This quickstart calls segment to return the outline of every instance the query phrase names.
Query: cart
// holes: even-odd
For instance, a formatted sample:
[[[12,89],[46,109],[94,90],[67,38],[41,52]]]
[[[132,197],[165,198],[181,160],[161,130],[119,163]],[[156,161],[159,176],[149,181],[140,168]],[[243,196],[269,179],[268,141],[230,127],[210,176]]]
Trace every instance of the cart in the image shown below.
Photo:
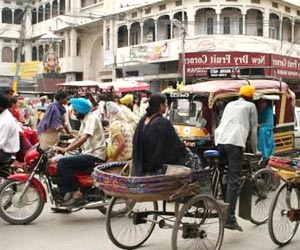
[[[107,195],[112,196],[106,215],[106,229],[109,237],[114,244],[120,248],[125,249],[134,249],[139,247],[145,243],[152,233],[156,226],[166,229],[172,229],[171,245],[173,250],[186,249],[208,249],[213,250],[221,248],[224,232],[223,215],[221,207],[215,199],[210,195],[211,191],[211,169],[205,169],[193,172],[188,168],[180,166],[168,165],[166,174],[149,176],[137,177],[122,175],[127,166],[123,163],[115,163],[103,164],[96,167],[93,174],[98,185]]]
[[[269,234],[273,242],[278,245],[281,246],[288,244],[293,238],[298,228],[300,220],[300,159],[298,158],[291,159],[282,157],[271,157],[268,164],[278,178],[282,180],[282,184],[278,188],[275,195],[272,200],[269,212],[269,219],[268,224]]]

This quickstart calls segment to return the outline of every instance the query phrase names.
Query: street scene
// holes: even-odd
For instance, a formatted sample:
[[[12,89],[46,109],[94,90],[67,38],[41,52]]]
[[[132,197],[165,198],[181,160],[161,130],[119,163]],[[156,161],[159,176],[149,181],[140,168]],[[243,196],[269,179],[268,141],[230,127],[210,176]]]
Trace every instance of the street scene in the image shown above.
[[[96,0],[0,0],[0,221],[1,249],[24,250],[166,249],[179,250],[254,250],[299,249],[300,195],[300,0]]]
[[[96,250],[100,249],[115,250],[119,249],[111,243],[107,235],[105,227],[105,217],[96,211],[82,211],[72,214],[55,214],[50,211],[50,207],[47,207],[37,221],[32,224],[24,226],[12,226],[0,221],[1,245],[3,249],[19,250],[21,248],[25,250],[67,250],[71,249],[76,250]],[[265,250],[275,250],[279,248],[268,238],[267,225],[257,226],[243,220],[239,220],[244,230],[242,233],[234,231],[226,230],[222,247],[225,250],[237,250],[241,249],[248,250],[258,249]],[[157,249],[166,250],[170,249],[171,230],[155,228],[154,232],[146,243],[141,249],[153,250]],[[291,243],[282,249],[297,250],[299,246],[300,236],[299,231]]]

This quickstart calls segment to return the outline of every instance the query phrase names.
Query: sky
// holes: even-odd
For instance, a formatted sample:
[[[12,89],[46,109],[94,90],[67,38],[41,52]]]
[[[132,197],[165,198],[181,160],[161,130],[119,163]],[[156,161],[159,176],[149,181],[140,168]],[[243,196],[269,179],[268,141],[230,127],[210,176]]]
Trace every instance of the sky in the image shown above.
[[[297,5],[300,7],[300,0],[283,0],[283,1]]]

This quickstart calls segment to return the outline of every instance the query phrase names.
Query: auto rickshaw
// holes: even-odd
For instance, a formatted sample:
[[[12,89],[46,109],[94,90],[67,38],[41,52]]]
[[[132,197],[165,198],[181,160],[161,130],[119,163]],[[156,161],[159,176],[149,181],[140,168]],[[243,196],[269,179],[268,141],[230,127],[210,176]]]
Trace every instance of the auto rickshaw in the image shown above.
[[[180,136],[188,147],[201,156],[206,149],[215,147],[213,139],[214,132],[219,123],[226,104],[238,98],[238,93],[241,86],[246,85],[251,85],[255,86],[257,96],[272,100],[274,121],[273,133],[275,142],[275,155],[290,155],[296,152],[294,138],[294,125],[295,95],[289,88],[287,84],[274,76],[269,75],[276,73],[276,69],[268,68],[234,68],[229,69],[208,69],[208,76],[198,80],[193,84],[187,85],[182,88],[180,92],[176,92],[168,94],[169,106],[168,117],[174,126]]]

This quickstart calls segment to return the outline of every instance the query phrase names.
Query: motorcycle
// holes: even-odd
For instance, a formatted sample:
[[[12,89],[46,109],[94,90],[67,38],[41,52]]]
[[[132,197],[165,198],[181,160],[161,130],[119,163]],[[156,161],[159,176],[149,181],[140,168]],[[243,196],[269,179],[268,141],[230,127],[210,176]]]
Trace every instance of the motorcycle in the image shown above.
[[[0,185],[0,217],[10,224],[28,224],[37,218],[41,213],[47,200],[47,192],[52,205],[51,209],[55,212],[68,213],[78,211],[82,209],[98,209],[101,213],[106,214],[107,207],[109,203],[110,197],[107,197],[99,188],[94,185],[94,180],[91,174],[92,169],[90,169],[85,172],[76,172],[75,175],[78,181],[82,193],[86,201],[82,206],[72,208],[68,208],[60,206],[61,198],[59,187],[59,180],[56,165],[59,157],[53,157],[55,153],[52,148],[44,151],[37,145],[26,152],[25,157],[26,173],[22,173],[9,175],[5,181]],[[39,178],[35,178],[38,174]]]

